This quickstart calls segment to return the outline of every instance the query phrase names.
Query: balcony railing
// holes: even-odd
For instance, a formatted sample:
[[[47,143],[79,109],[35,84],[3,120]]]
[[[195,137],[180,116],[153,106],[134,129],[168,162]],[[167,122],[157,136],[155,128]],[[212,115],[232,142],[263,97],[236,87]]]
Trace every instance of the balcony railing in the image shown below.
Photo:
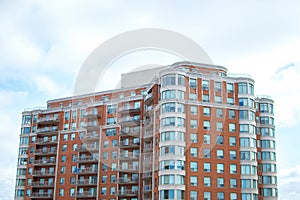
[[[119,135],[122,137],[125,136],[139,136],[140,134],[140,128],[126,128],[122,129]]]
[[[121,191],[117,191],[117,195],[120,196],[137,196],[138,195],[138,191],[134,190],[125,190]]]
[[[85,128],[97,128],[98,126],[98,121],[91,121],[89,122],[85,122],[83,126]]]
[[[152,172],[147,172],[142,174],[144,175],[142,176],[144,180],[145,179],[152,178]]]
[[[77,162],[82,162],[80,163],[85,162],[98,162],[98,159],[95,157],[90,156],[86,156],[84,157],[79,157],[77,158]]]
[[[35,143],[40,145],[45,144],[52,144],[57,143],[57,142],[56,138],[55,140],[50,139],[46,139],[40,138],[41,139],[37,139]]]
[[[120,144],[120,148],[128,148],[133,147],[131,148],[138,147],[140,146],[140,142],[130,141],[128,141],[124,140],[126,141],[121,141]]]
[[[36,133],[41,135],[44,134],[50,134],[57,133],[58,132],[58,128],[57,127],[53,127],[51,128],[41,128],[37,129]]]
[[[133,172],[139,171],[139,166],[130,165],[128,166],[119,166],[118,171],[121,171],[128,172],[135,171]]]
[[[32,182],[31,185],[33,187],[54,187],[54,182]]]
[[[99,151],[99,146],[95,145],[87,145],[79,147],[76,149],[80,152],[91,151]]]
[[[121,160],[132,159],[139,159],[140,155],[139,153],[130,153],[132,152],[128,153],[123,153],[121,152],[118,158]]]
[[[45,199],[49,198],[53,198],[53,194],[43,193],[32,193],[31,198],[40,198],[38,199],[43,198],[44,199],[45,197]]]
[[[82,180],[77,180],[75,183],[75,184],[80,185],[97,185],[97,180],[93,180],[86,179]]]
[[[92,197],[96,197],[96,192],[84,191],[82,192],[78,192],[74,193],[74,196],[77,197],[85,198]]]
[[[131,115],[129,114],[139,113],[140,111],[140,107],[130,106],[124,106],[119,108],[119,113],[124,114],[122,115],[127,114]]]
[[[52,149],[36,149],[35,152],[36,155],[53,154],[56,154],[57,153],[57,149],[55,148]]]
[[[140,124],[140,117],[138,114],[137,116],[129,117],[130,116],[124,117],[119,119],[119,124],[123,125],[124,126],[136,126]]]
[[[122,177],[118,179],[118,183],[121,184],[131,184],[138,183],[138,178],[133,178],[135,179],[129,178],[124,178]]]
[[[77,173],[80,174],[93,174],[98,172],[98,169],[96,168],[86,168],[82,169],[78,169]]]
[[[101,116],[100,112],[97,111],[99,110],[94,109],[93,110],[89,110],[85,113],[84,117],[89,118],[98,118],[96,117],[100,118]]]
[[[36,165],[55,165],[55,160],[35,160],[33,164]]]
[[[144,101],[145,104],[148,105],[149,105],[153,102],[154,98],[153,94],[151,93],[150,93],[146,95]]]
[[[54,176],[55,174],[55,172],[54,171],[50,171],[46,170],[48,171],[34,171],[32,175],[35,176]]]
[[[47,117],[43,118],[39,118],[37,121],[37,123],[43,125],[41,124],[45,125],[50,124],[55,124],[59,123],[59,121],[58,117]]]

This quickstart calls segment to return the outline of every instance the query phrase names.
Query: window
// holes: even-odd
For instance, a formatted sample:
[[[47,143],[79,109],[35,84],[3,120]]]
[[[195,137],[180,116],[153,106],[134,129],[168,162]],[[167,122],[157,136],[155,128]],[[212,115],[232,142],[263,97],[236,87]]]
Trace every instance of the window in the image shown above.
[[[108,152],[103,152],[103,159],[106,160],[108,159]]]
[[[202,136],[204,137],[203,140],[204,144],[210,144],[210,135],[206,134]]]
[[[190,93],[189,95],[189,99],[191,100],[195,100],[193,101],[197,100],[197,94],[195,93]]]
[[[77,134],[73,133],[71,134],[71,138],[70,138],[72,142],[75,138],[77,136],[75,135]]]
[[[236,174],[237,172],[237,168],[236,164],[230,164],[230,174]]]
[[[206,130],[210,130],[210,121],[204,121],[203,124],[204,129]]]
[[[197,186],[198,185],[197,176],[191,176],[190,179],[191,186]]]
[[[193,128],[197,128],[197,120],[190,120],[190,127]]]
[[[218,199],[219,200],[224,200],[224,193],[223,192],[219,192],[217,193]]]
[[[217,178],[217,187],[220,188],[224,188],[224,178]]]
[[[62,147],[62,152],[65,152],[67,149],[67,145],[65,143]]]
[[[77,158],[77,155],[72,155],[72,162],[76,162]]]
[[[111,118],[107,118],[106,126],[107,125],[111,125],[116,124],[116,118],[114,117],[109,117]]]
[[[110,195],[112,195],[116,194],[116,187],[110,187]]]
[[[233,123],[229,123],[229,132],[236,132],[236,125]]]
[[[209,177],[204,177],[204,186],[206,187],[210,187],[211,185],[211,178]]]
[[[116,175],[111,175],[110,177],[110,181],[111,183],[115,183],[116,181]]]
[[[241,188],[244,189],[250,189],[251,187],[251,179],[241,179]]]
[[[102,187],[101,190],[101,195],[106,195],[107,189],[106,187]]]
[[[229,119],[235,119],[235,110],[228,110]]]
[[[236,151],[230,150],[229,155],[230,153],[230,160],[236,160]]]
[[[61,162],[66,162],[66,156],[65,155],[61,157]]]
[[[72,150],[75,151],[77,150],[78,144],[73,144],[73,146]]]
[[[190,106],[190,114],[195,115],[197,115],[197,106]]]
[[[197,191],[190,191],[190,200],[197,200],[198,199],[198,195]]]
[[[197,172],[198,170],[198,163],[196,162],[192,162],[191,161],[190,166],[191,171]]]
[[[223,117],[223,110],[221,108],[217,108],[216,111],[216,117],[219,118]]]
[[[214,82],[214,87],[215,91],[219,91],[220,93],[221,89],[221,82]]]
[[[236,137],[229,137],[229,140],[230,146],[236,146]]]
[[[107,140],[105,140],[103,144],[103,148],[108,148],[109,144],[109,141]]]
[[[215,102],[218,103],[222,103],[222,97],[220,96],[215,96]]]
[[[219,164],[221,163],[217,164],[217,173],[224,173],[224,164]]]
[[[231,178],[230,181],[230,188],[237,188],[237,179],[233,178]]]
[[[222,150],[217,150],[217,158],[219,159],[223,159],[224,157],[224,151]]]
[[[227,93],[233,93],[234,89],[233,88],[233,83],[227,83]]]
[[[209,95],[203,94],[202,97],[202,101],[205,102],[209,102],[210,100],[209,99]]]
[[[202,89],[205,90],[209,90],[209,81],[207,80],[202,80]]]
[[[197,143],[197,138],[198,138],[197,134],[193,133],[191,133],[190,136],[191,143]]]
[[[77,115],[77,111],[75,110],[73,110],[72,113],[72,119],[76,119]]]
[[[230,193],[230,200],[237,200],[237,193]]]
[[[64,114],[64,118],[65,120],[69,120],[70,118],[70,111],[66,111]]]
[[[196,88],[197,86],[197,84],[196,79],[194,79],[190,78],[189,81],[189,86],[192,88]]]
[[[230,97],[228,97],[227,100],[227,104],[232,105],[234,105],[234,98]]]
[[[210,172],[211,166],[210,168],[210,163],[205,162],[204,165],[204,172]]]
[[[65,178],[60,178],[60,184],[63,185],[64,185],[65,182]]]
[[[169,74],[171,75],[166,75],[162,77],[162,85],[165,86],[172,85],[176,85],[176,75],[174,74]]]
[[[64,167],[61,167],[61,174],[65,174],[66,172],[66,167],[62,166]]]
[[[238,93],[241,94],[248,94],[248,90],[247,83],[238,83]]]
[[[203,110],[203,115],[206,116],[210,116],[210,108],[208,107],[204,107]]]
[[[219,145],[223,145],[224,143],[224,137],[219,135],[218,137],[217,135],[217,139],[216,143]]]
[[[211,192],[204,192],[204,200],[211,200]]]
[[[109,128],[111,129],[106,129],[106,136],[115,136],[116,134],[116,128]]]
[[[68,134],[64,134],[63,137],[63,141],[67,141],[68,139]]]
[[[204,157],[206,158],[210,158],[210,149],[206,148],[204,150]]]
[[[112,147],[117,147],[118,145],[118,140],[112,140]]]
[[[190,155],[193,157],[197,157],[198,155],[197,148],[191,147],[190,150]]]
[[[59,189],[59,196],[64,196],[64,189]]]
[[[219,131],[223,131],[223,123],[221,122],[217,122],[216,125],[216,130]]]

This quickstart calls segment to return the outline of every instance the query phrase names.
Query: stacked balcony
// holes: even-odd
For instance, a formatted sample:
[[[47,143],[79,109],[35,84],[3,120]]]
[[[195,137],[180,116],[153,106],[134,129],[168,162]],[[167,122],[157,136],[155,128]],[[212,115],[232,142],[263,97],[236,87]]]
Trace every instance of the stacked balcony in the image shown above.
[[[58,117],[42,117],[37,120],[38,125],[54,125],[59,123],[59,121]]]
[[[37,192],[39,193],[32,193],[31,198],[32,199],[53,199],[53,194],[43,193]]]

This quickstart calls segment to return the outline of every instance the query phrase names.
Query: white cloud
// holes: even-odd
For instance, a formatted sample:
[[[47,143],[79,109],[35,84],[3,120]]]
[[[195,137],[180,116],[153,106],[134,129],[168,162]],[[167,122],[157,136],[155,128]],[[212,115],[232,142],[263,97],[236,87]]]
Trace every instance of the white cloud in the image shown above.
[[[296,200],[300,199],[300,190],[299,192],[300,184],[300,165],[298,165],[293,168],[287,169],[278,169],[280,170],[278,175],[279,183],[279,195],[280,199],[285,200]]]

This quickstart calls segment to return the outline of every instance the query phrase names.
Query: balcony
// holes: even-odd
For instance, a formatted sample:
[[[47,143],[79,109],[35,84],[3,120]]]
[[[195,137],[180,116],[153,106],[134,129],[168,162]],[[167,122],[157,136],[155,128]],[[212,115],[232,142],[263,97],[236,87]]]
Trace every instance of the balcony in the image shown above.
[[[51,135],[56,134],[58,133],[58,129],[56,126],[51,128],[44,127],[46,128],[41,128],[37,129],[36,133],[39,135]]]
[[[37,139],[35,143],[36,145],[40,145],[53,144],[57,144],[57,140],[48,139],[40,138],[41,139]]]
[[[129,141],[123,140],[125,141],[121,141],[120,144],[120,148],[135,148],[140,146],[140,142]]]
[[[152,180],[152,172],[146,172],[145,174],[144,172],[142,177],[143,179],[147,179],[151,178]],[[151,169],[150,171],[152,171]]]
[[[152,192],[152,186],[150,185],[144,185],[143,190],[144,194],[146,192]]]
[[[43,125],[58,124],[59,122],[59,121],[58,117],[46,117],[42,118],[39,118],[37,121],[37,122],[39,125]]]
[[[120,133],[119,132],[120,137],[131,136],[135,137],[139,137],[140,135],[140,129],[139,127],[137,128],[126,128],[122,129]]]
[[[99,140],[100,136],[100,134],[99,133],[91,134],[90,133],[86,134],[83,138],[83,140]]]
[[[123,115],[127,115],[136,114],[140,113],[140,107],[128,106],[124,106],[119,108],[119,113]]]
[[[139,126],[140,122],[140,115],[136,115],[136,116],[129,117],[131,116],[124,117],[119,119],[119,124],[122,126],[132,127],[133,126]]]
[[[130,190],[124,190],[122,191],[117,191],[117,196],[125,196],[132,197],[130,196],[134,197],[132,196],[138,196],[138,191],[132,190],[134,191]]]
[[[52,199],[53,198],[53,194],[43,193],[32,193],[31,198],[32,199]]]
[[[77,160],[78,163],[87,163],[94,162],[98,162],[98,159],[95,157],[90,156],[87,156],[83,157],[78,157]]]
[[[85,168],[83,169],[78,169],[77,174],[83,175],[84,174],[97,174],[98,173],[98,169],[96,168]]]
[[[36,154],[34,155],[53,155],[57,153],[57,149],[55,148],[51,149],[53,148],[49,148],[47,149],[36,149],[34,153]]]
[[[98,121],[88,121],[90,122],[85,122],[83,126],[83,127],[87,129],[91,129],[95,130],[99,129]]]
[[[80,198],[89,198],[93,197],[96,198],[96,192],[84,191],[82,192],[76,192],[74,195],[75,197]]]
[[[33,164],[34,165],[38,166],[51,165],[55,165],[55,163],[56,165],[55,160],[35,160]]]
[[[36,177],[45,176],[55,176],[55,172],[54,171],[50,171],[46,170],[48,171],[34,171],[32,175],[32,176]]]
[[[92,109],[94,110],[90,110],[85,113],[84,117],[89,118],[101,118],[101,116],[100,111],[99,113],[97,109]]]
[[[93,180],[85,179],[83,180],[77,180],[75,183],[76,185],[81,186],[88,186],[92,185],[93,186],[97,185],[97,180]]]
[[[135,179],[129,178],[122,178],[122,177],[118,179],[118,183],[121,184],[137,184],[138,182],[138,178],[133,178]]]
[[[127,166],[120,166],[118,169],[118,171],[123,172],[139,172],[139,166],[136,166],[131,165]]]
[[[146,95],[144,99],[144,103],[147,105],[148,105],[152,104],[154,99],[154,95],[151,93],[150,93]]]
[[[139,153],[131,153],[133,152],[127,153],[122,153],[121,151],[121,153],[118,158],[118,159],[123,160],[134,160],[139,159],[140,155]]]
[[[95,145],[85,145],[77,148],[77,151],[82,152],[90,152],[99,151],[99,146]]]
[[[144,152],[152,152],[153,148],[153,145],[151,144],[145,144],[144,147]]]
[[[45,188],[50,187],[54,187],[54,182],[32,182],[31,186],[34,187],[40,187]]]

